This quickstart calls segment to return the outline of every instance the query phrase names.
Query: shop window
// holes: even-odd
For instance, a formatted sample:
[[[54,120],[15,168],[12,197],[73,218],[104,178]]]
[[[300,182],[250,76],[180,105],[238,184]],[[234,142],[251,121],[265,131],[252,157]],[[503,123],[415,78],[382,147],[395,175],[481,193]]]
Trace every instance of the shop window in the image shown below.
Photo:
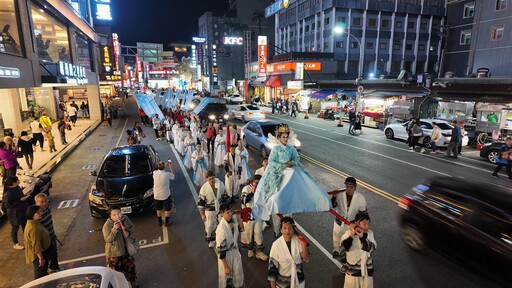
[[[75,52],[77,56],[77,64],[87,69],[92,71],[91,66],[90,48],[87,40],[76,34],[75,33],[76,52]]]
[[[475,2],[470,2],[472,3],[467,3],[464,5],[463,18],[470,18],[474,16]]]
[[[496,7],[495,5],[496,11],[498,11],[505,10],[507,6],[507,0],[496,0]]]
[[[504,25],[502,24],[498,25],[496,25],[492,26],[491,33],[491,40],[494,41],[498,41],[503,39],[504,29]]]
[[[82,16],[82,18],[88,21],[89,19],[90,12],[88,8],[89,6],[87,2],[89,1],[85,0],[66,0],[78,14]],[[92,2],[91,5],[94,5]]]
[[[38,6],[33,5],[32,10],[32,17],[34,24],[34,35],[39,59],[43,61],[54,62],[63,61],[71,64],[71,60],[69,50],[69,40],[67,27],[59,22],[51,16],[44,10],[37,7]]]
[[[470,44],[471,36],[471,30],[463,30],[465,31],[461,31],[460,44],[461,45],[466,45]]]
[[[336,41],[336,48],[343,48],[344,46],[343,41]]]
[[[14,0],[5,0],[0,2],[0,53],[10,54],[15,55],[24,56],[20,45],[21,41],[20,32],[17,16],[17,9],[16,4]]]

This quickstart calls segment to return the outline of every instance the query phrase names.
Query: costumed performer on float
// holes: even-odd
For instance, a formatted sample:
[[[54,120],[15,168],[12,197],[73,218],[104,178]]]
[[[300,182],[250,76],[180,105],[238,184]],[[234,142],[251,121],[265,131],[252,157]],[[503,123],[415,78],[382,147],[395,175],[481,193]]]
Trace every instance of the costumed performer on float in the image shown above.
[[[277,214],[328,211],[332,208],[330,199],[327,193],[316,181],[302,166],[296,148],[290,144],[297,142],[296,136],[285,123],[277,128],[276,133],[277,139],[269,133],[268,138],[269,142],[274,145],[269,156],[268,166],[257,188],[257,192],[254,199],[255,203],[252,209],[252,213],[255,219],[269,220],[270,215]]]

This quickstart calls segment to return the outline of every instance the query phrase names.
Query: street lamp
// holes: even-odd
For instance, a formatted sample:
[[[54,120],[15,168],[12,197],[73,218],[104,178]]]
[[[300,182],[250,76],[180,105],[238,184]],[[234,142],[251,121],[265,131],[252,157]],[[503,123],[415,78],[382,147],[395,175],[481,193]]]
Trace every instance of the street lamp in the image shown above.
[[[362,69],[362,62],[364,50],[359,39],[350,33],[346,31],[345,30],[342,26],[337,26],[333,29],[336,34],[345,34],[352,38],[358,43],[360,50],[359,58],[358,63],[358,75],[356,81],[356,85],[357,83],[358,85],[362,78],[361,77],[363,72]],[[357,104],[356,109],[356,113],[361,112],[361,107],[360,102],[361,94],[358,90],[358,92],[356,95],[356,100]]]

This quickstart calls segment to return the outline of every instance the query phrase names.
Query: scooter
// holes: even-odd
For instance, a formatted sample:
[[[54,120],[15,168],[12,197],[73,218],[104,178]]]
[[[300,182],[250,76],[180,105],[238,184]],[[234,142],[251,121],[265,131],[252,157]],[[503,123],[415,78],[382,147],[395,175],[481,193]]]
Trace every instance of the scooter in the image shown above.
[[[324,120],[330,120],[334,121],[335,120],[334,111],[330,109],[326,109],[324,113]]]
[[[35,177],[32,173],[26,172],[17,173],[20,183],[19,185],[23,188],[24,195],[30,195],[26,200],[27,204],[31,205],[35,204],[35,196],[40,193],[43,193],[48,196],[50,195],[50,188],[52,188],[52,176],[50,172],[46,172]]]

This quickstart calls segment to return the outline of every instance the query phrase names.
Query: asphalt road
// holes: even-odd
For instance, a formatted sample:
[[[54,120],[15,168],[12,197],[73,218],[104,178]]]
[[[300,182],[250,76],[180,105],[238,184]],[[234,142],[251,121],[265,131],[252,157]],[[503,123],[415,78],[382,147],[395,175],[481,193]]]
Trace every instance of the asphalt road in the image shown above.
[[[442,175],[497,182],[503,185],[511,185],[505,180],[490,179],[491,165],[473,157],[464,156],[455,161],[440,155],[423,155],[409,152],[403,142],[385,139],[382,131],[366,128],[361,136],[352,136],[347,133],[348,127],[338,128],[334,122],[313,118],[305,121],[301,115],[296,120],[286,116],[268,115],[288,124],[297,133],[302,145],[301,153],[302,163],[327,191],[341,187],[345,177],[349,175],[357,178],[359,182],[358,189],[366,198],[378,247],[373,255],[376,269],[374,280],[376,287],[498,287],[488,280],[435,252],[415,253],[406,247],[399,235],[396,199],[405,193],[413,186],[431,176]],[[213,250],[208,248],[204,239],[203,225],[196,207],[196,192],[190,180],[191,172],[184,169],[171,146],[164,141],[156,141],[150,128],[146,127],[146,143],[154,145],[162,159],[173,159],[176,175],[173,188],[177,211],[174,215],[174,223],[168,227],[158,226],[153,210],[137,215],[128,215],[137,228],[135,233],[143,248],[136,258],[138,278],[141,287],[215,287],[217,280],[217,262]],[[65,162],[61,164],[54,173],[54,187],[52,191],[52,206],[58,234],[64,244],[59,250],[62,266],[66,268],[94,265],[105,265],[103,240],[101,230],[104,220],[91,218],[86,194],[92,179],[84,165],[99,165],[106,152],[112,147],[126,142],[125,130],[138,120],[132,97],[126,106],[130,117],[116,121],[113,129],[103,125],[90,135]],[[305,265],[307,287],[339,287],[343,285],[343,279],[336,264],[331,258],[333,216],[328,213],[310,213],[294,216],[302,230],[310,241],[311,261]],[[266,276],[267,263],[256,259],[247,259],[245,250],[242,254],[247,287],[267,287]],[[0,281],[0,287],[16,287],[31,280],[32,268],[26,264],[25,268],[8,281]],[[250,171],[260,167],[261,158],[255,149],[250,149]],[[55,209],[59,202],[66,199],[79,199],[78,207],[67,209]],[[267,254],[273,239],[272,230],[265,230],[265,241]],[[221,168],[217,176],[223,181],[224,174]]]

